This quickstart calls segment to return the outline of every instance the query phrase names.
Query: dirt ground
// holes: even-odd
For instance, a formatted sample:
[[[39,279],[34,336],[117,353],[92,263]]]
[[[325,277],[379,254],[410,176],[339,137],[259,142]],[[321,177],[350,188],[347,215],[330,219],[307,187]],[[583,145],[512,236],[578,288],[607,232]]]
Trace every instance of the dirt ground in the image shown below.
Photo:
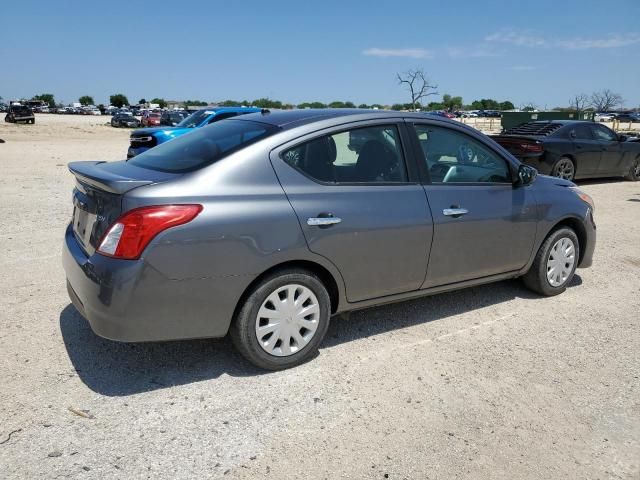
[[[87,159],[118,160],[126,155],[128,131],[105,126],[108,117],[38,115],[36,125],[0,125],[0,218],[0,479],[70,478],[160,478],[455,479],[639,479],[640,470],[640,183],[611,180],[583,182],[582,187],[595,198],[599,240],[592,269],[581,270],[565,295],[540,299],[515,280],[358,312],[348,320],[334,319],[318,357],[301,367],[279,373],[258,372],[239,357],[226,339],[149,344],[120,344],[97,338],[68,301],[60,256],[63,232],[70,217],[72,178],[65,167],[68,161]]]

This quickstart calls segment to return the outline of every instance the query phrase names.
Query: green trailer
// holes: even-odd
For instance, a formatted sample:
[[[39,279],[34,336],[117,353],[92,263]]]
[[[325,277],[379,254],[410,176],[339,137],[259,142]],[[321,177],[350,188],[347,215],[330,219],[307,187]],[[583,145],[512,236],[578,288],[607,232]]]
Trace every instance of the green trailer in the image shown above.
[[[501,126],[503,130],[511,128],[521,124],[534,121],[555,120],[579,120],[594,121],[594,112],[583,112],[569,111],[565,112],[551,111],[549,112],[503,112],[501,119]]]

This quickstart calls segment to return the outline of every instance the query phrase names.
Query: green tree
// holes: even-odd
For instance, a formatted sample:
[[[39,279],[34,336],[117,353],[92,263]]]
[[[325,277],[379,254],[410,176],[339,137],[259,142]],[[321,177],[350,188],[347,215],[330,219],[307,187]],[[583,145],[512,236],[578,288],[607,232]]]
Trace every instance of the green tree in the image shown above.
[[[151,104],[158,104],[160,108],[164,108],[167,106],[167,102],[164,99],[160,98],[155,98],[150,101]]]
[[[188,100],[184,101],[184,107],[193,106],[204,106],[208,105],[208,103],[204,101],[200,100]]]
[[[283,105],[281,101],[276,100],[272,100],[268,98],[261,98],[253,101],[253,105],[256,107],[269,109],[270,108],[279,109],[283,107]]]
[[[129,105],[129,102],[127,98],[124,94],[115,94],[110,96],[110,104],[118,108],[121,108],[126,105]]]
[[[302,109],[308,108],[315,109],[322,109],[327,108],[327,105],[321,102],[320,102],[314,101],[316,102],[305,102],[297,105],[297,108]]]
[[[427,104],[426,109],[429,111],[442,110],[445,108],[444,107],[443,103],[439,102],[429,102],[431,103]]]
[[[370,109],[370,106],[366,104],[362,103],[364,104],[357,105],[359,106],[356,108],[363,109]]]
[[[81,96],[78,100],[81,105],[86,106],[90,105],[94,105],[94,101],[93,97],[88,95],[83,95],[85,96]]]
[[[515,108],[514,104],[510,101],[504,101],[499,104],[499,109],[502,110],[514,110]]]
[[[42,101],[48,104],[51,108],[55,107],[56,104],[55,99],[53,94],[48,93],[44,93],[42,94],[33,96],[31,100],[37,100]]]
[[[371,107],[373,109],[384,109],[385,107],[383,105],[379,104],[372,104]]]
[[[141,98],[138,102],[138,104],[142,105],[147,103],[146,99],[145,98]]]
[[[442,98],[442,108],[450,112],[461,109],[463,104],[463,100],[461,96],[452,96],[448,94],[444,94]]]

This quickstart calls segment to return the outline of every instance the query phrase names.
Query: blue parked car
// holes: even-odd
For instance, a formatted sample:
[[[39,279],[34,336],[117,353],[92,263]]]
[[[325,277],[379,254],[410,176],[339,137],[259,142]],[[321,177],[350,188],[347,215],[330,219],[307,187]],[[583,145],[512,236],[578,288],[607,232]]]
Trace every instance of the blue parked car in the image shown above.
[[[202,109],[195,112],[186,118],[175,127],[166,127],[168,126],[144,128],[133,131],[130,137],[130,145],[127,154],[127,158],[131,158],[157,145],[168,141],[191,131],[195,128],[199,128],[224,119],[244,114],[260,112],[261,108],[247,107],[216,107],[214,108]]]

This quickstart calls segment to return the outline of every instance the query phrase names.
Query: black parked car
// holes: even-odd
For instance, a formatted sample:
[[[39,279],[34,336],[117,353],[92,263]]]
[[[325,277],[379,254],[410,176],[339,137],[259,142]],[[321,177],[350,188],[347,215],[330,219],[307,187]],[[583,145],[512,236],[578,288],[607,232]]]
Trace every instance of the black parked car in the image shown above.
[[[140,121],[130,114],[119,113],[114,115],[111,119],[111,125],[114,127],[130,127],[137,128],[141,126]]]
[[[35,117],[33,112],[28,106],[22,105],[11,105],[5,117],[6,122],[14,123],[21,122],[35,124]]]
[[[628,142],[626,136],[617,134],[612,130],[601,124],[587,121],[577,121],[560,120],[530,122],[512,128],[492,138],[523,162],[534,167],[542,173],[570,180],[586,178],[622,176],[630,180],[636,181],[640,179],[640,143]]]
[[[176,126],[190,114],[185,111],[166,111],[162,113],[160,120],[160,125],[169,126]]]
[[[614,118],[614,120],[621,122],[640,122],[640,114],[636,113],[620,113],[622,114],[617,114]]]

